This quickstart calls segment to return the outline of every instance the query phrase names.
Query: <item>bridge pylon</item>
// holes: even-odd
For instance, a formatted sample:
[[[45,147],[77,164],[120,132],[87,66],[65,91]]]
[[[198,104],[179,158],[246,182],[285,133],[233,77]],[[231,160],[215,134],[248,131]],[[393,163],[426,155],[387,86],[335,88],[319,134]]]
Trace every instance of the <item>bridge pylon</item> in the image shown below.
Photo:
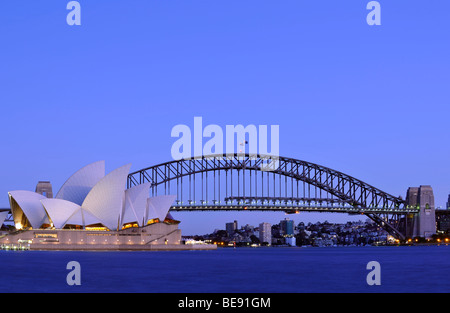
[[[409,214],[407,217],[407,230],[406,235],[411,238],[418,237],[430,238],[432,235],[436,234],[436,223],[435,212],[434,195],[432,187],[428,185],[422,185],[419,187],[410,187],[407,192],[406,201],[407,206],[417,207],[419,210],[417,214]]]

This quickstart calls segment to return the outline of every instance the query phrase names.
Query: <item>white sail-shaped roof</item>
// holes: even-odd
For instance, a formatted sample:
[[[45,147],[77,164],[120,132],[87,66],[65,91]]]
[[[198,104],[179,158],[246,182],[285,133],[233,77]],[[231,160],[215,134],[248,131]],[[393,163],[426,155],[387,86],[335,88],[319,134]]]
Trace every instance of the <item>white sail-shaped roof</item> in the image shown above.
[[[152,219],[158,218],[160,222],[164,221],[169,211],[169,210],[176,198],[176,195],[161,195],[163,196],[159,196],[148,198],[147,202],[148,208],[146,221]]]
[[[55,198],[69,201],[79,205],[81,205],[90,191],[105,175],[105,161],[99,161],[88,165],[84,167],[72,175],[63,185],[57,194]]]
[[[40,228],[44,224],[48,224],[50,223],[45,210],[40,201],[47,198],[40,194],[30,191],[20,190],[18,191],[13,191],[9,192],[10,197],[16,202],[26,217],[33,228]],[[11,206],[15,223],[16,225],[20,224],[22,215],[20,212],[15,212],[16,209],[15,206]]]
[[[125,188],[128,174],[132,164],[128,164],[113,171],[100,180],[92,189],[88,194],[83,202],[82,207],[83,209],[88,211],[98,218],[102,224],[111,230],[118,230],[119,218],[122,211],[123,203],[123,195]]]
[[[100,219],[96,217],[91,213],[88,211],[80,207],[67,221],[66,224],[79,225],[83,227],[83,228],[89,225],[100,223],[101,223]]]
[[[149,190],[152,183],[147,183],[145,184],[138,185],[129,189],[125,190],[124,198],[124,202],[122,215],[121,224],[137,221],[140,226],[144,226],[148,220],[145,220],[146,216],[147,200],[149,196]]]
[[[58,199],[42,199],[41,202],[47,212],[48,215],[55,228],[59,229],[63,228],[70,217],[77,211],[82,208],[77,204],[69,201]]]
[[[4,222],[5,221],[7,217],[9,212],[7,211],[4,211],[0,212],[0,228]]]

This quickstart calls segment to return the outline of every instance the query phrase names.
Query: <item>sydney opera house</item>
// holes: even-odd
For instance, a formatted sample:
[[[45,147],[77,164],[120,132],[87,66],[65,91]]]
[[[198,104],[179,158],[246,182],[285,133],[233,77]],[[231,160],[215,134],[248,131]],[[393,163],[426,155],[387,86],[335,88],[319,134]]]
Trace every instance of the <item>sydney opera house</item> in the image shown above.
[[[150,197],[150,184],[142,184],[129,189],[125,188],[131,164],[125,165],[105,175],[105,161],[99,161],[86,166],[75,173],[64,183],[54,198],[52,194],[43,195],[41,193],[23,190],[12,191],[8,192],[11,211],[16,230],[0,238],[0,244],[5,245],[10,244],[27,243],[30,249],[85,250],[168,250],[191,249],[214,249],[215,246],[207,245],[195,246],[182,244],[181,231],[178,227],[179,221],[174,220],[170,214],[169,210],[174,201],[176,196],[169,195]]]

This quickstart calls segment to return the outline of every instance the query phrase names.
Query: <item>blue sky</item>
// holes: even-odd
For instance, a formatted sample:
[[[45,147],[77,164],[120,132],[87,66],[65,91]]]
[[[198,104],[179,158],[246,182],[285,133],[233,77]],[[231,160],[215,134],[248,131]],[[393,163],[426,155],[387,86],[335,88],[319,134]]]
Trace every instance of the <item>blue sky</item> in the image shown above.
[[[81,26],[70,26],[66,24],[67,1],[16,1],[0,2],[0,107],[0,136],[2,149],[0,156],[0,207],[8,207],[7,191],[19,189],[33,190],[38,180],[51,180],[55,193],[71,174],[84,165],[105,159],[108,172],[129,162],[134,170],[171,160],[171,128],[178,124],[193,126],[194,116],[203,116],[203,124],[232,125],[280,125],[280,154],[317,163],[347,173],[394,195],[404,195],[408,186],[433,185],[437,206],[444,206],[450,191],[449,146],[450,87],[450,27],[448,23],[449,1],[381,0],[381,26],[369,26],[366,22],[368,0],[337,1],[297,0],[276,1],[258,0],[85,1],[81,0]],[[273,213],[204,213],[179,213],[182,231],[188,234],[209,232],[232,220],[255,225],[265,221],[275,223],[286,216]],[[300,214],[292,216],[296,221],[349,220],[348,216]]]

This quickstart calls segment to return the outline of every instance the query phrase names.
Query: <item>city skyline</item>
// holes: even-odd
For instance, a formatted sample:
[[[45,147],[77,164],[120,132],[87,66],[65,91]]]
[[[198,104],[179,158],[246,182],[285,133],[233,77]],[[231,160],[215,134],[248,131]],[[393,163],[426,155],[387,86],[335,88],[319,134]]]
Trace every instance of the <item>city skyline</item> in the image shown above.
[[[0,134],[4,153],[1,157],[0,207],[9,207],[7,191],[18,189],[34,190],[39,181],[49,180],[58,189],[73,171],[97,160],[107,160],[108,171],[131,162],[133,171],[171,160],[171,129],[178,124],[193,126],[194,116],[201,116],[205,124],[280,125],[280,155],[313,162],[349,174],[393,195],[405,197],[410,186],[431,185],[434,191],[436,207],[445,207],[450,189],[448,178],[450,174],[447,120],[450,96],[448,91],[450,64],[447,56],[450,50],[445,23],[450,6],[448,2],[426,3],[416,1],[382,2],[382,26],[369,27],[365,21],[367,1],[343,2],[309,2],[287,1],[282,4],[264,1],[214,3],[175,1],[176,5],[144,1],[111,5],[82,2],[83,22],[78,28],[66,25],[66,4],[15,1],[0,4],[1,35],[8,48],[2,50],[1,83],[0,103],[5,110],[0,116]],[[255,224],[285,218],[281,213],[209,213],[175,212],[173,216],[181,221],[180,228],[187,233],[236,219]],[[345,215],[301,213],[292,217],[296,220],[344,220],[356,218]]]

